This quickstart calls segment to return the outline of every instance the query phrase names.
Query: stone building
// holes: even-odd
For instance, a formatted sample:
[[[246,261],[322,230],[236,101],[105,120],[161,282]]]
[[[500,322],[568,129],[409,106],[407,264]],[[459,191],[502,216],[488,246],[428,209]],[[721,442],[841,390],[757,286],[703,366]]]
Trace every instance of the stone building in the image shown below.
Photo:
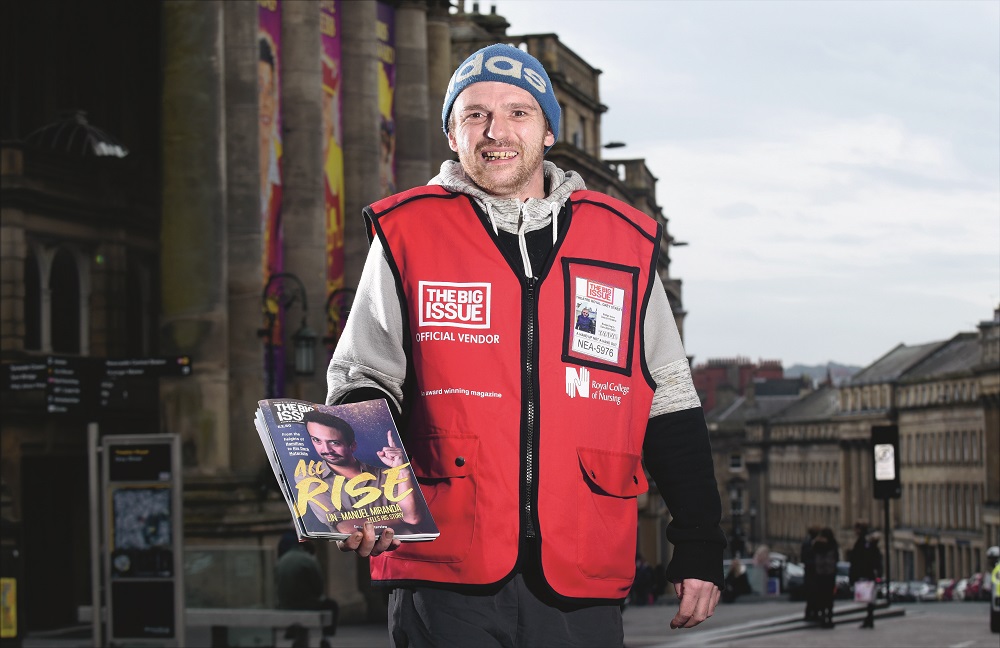
[[[745,356],[733,358],[712,358],[693,367],[692,374],[694,385],[704,408],[708,412],[731,405],[735,399],[743,395],[748,386],[756,381],[784,379],[784,371],[780,360],[761,360],[754,362]]]
[[[564,113],[563,134],[548,158],[583,175],[589,186],[626,200],[661,221],[664,231],[659,268],[680,328],[684,325],[680,281],[669,274],[671,237],[655,195],[655,178],[642,159],[603,160],[599,72],[551,34],[508,36],[502,16],[452,8],[447,0],[318,2],[172,0],[168,2],[50,3],[2,2],[2,162],[0,340],[4,370],[56,356],[75,359],[191,357],[193,374],[131,386],[127,408],[48,413],[45,389],[3,390],[1,511],[5,567],[17,550],[21,608],[29,630],[72,624],[79,605],[90,603],[87,423],[97,420],[101,434],[160,432],[178,434],[183,454],[185,554],[201,575],[188,574],[188,595],[203,605],[251,606],[269,603],[275,544],[289,522],[251,424],[256,402],[271,385],[263,373],[272,353],[264,338],[286,348],[293,344],[292,323],[333,334],[299,366],[289,353],[276,359],[283,395],[321,401],[326,393],[322,371],[335,340],[337,317],[328,266],[329,225],[325,224],[327,73],[337,75],[342,102],[342,275],[339,291],[357,285],[368,246],[360,209],[379,198],[387,136],[394,158],[392,185],[398,190],[425,183],[452,154],[440,130],[440,106],[451,72],[466,54],[482,44],[503,40],[525,47],[548,66]],[[381,614],[381,594],[369,591],[366,564],[334,550],[322,554],[330,594],[340,602],[345,620]],[[276,274],[262,257],[268,241],[260,213],[280,192],[283,266]],[[643,551],[665,558],[659,497],[644,499]],[[341,54],[337,69],[327,67],[320,41],[335,23]],[[260,36],[260,11],[280,11],[280,23],[267,52]],[[393,63],[391,128],[387,131],[383,67]],[[264,311],[276,303],[289,324],[276,339]],[[280,122],[262,120],[262,112],[280,95]],[[281,299],[269,300],[268,285],[281,274]],[[281,163],[269,166],[268,153],[280,147]],[[262,190],[278,171],[281,189]],[[59,516],[39,504],[58,501]]]
[[[842,455],[836,427],[830,418],[837,412],[837,390],[829,385],[823,385],[770,416],[757,418],[747,421],[745,455],[749,497],[757,503],[759,536],[772,550],[790,556],[797,556],[807,526],[814,524],[838,528],[843,479],[841,475]]]
[[[754,421],[765,420],[793,404],[812,388],[809,379],[757,379],[744,387],[744,393],[731,402],[705,413],[711,440],[716,479],[719,485],[723,508],[722,526],[729,536],[729,550],[731,555],[745,554],[763,537],[758,522],[758,503],[756,488],[760,474],[751,474],[751,465],[746,462],[748,426]]]
[[[852,526],[856,520],[865,520],[881,530],[885,516],[883,503],[874,499],[871,436],[872,426],[895,425],[899,431],[901,498],[890,501],[891,544],[889,565],[893,579],[960,578],[984,570],[986,548],[998,543],[998,506],[1000,502],[1000,420],[997,415],[1000,386],[1000,310],[991,320],[982,322],[977,332],[958,333],[951,339],[913,346],[900,344],[837,388],[827,385],[773,415],[747,424],[746,460],[752,497],[759,503],[765,541],[778,551],[796,556],[807,526],[814,524],[833,527],[845,552],[853,542]]]

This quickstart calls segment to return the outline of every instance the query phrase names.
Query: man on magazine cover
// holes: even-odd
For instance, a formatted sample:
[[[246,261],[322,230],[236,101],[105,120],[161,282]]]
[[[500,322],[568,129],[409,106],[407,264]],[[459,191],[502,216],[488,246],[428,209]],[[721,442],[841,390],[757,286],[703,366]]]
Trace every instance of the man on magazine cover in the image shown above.
[[[309,502],[310,508],[318,520],[334,531],[344,533],[354,533],[360,525],[359,520],[344,516],[344,512],[355,511],[362,497],[368,500],[371,487],[381,491],[381,495],[372,501],[365,501],[362,508],[377,507],[389,508],[391,504],[398,504],[403,522],[414,527],[420,524],[421,519],[410,480],[410,470],[403,468],[395,473],[394,479],[405,481],[392,487],[399,493],[409,490],[408,494],[397,502],[390,502],[385,493],[387,481],[393,476],[386,468],[398,468],[404,463],[402,450],[394,444],[391,431],[387,432],[387,443],[376,454],[384,465],[379,467],[364,462],[355,456],[358,446],[354,429],[348,422],[328,412],[314,410],[305,413],[303,419],[310,441],[324,463],[322,471],[317,477],[327,484],[327,493],[340,493],[341,508],[324,510],[314,497]],[[366,480],[360,483],[364,488],[365,495],[355,496],[345,484],[362,475],[367,475]],[[339,486],[334,484],[337,477],[342,477]],[[330,513],[339,518],[331,522]]]
[[[534,646],[549,645],[622,646],[621,606],[635,577],[637,496],[647,490],[643,459],[673,515],[667,534],[675,549],[666,574],[681,600],[671,628],[692,628],[713,614],[723,584],[721,510],[705,420],[666,295],[655,271],[661,231],[657,221],[607,195],[586,190],[582,178],[543,159],[560,134],[560,108],[547,73],[535,57],[504,43],[476,51],[454,72],[441,110],[444,131],[459,160],[446,162],[429,184],[381,200],[363,210],[372,242],[349,321],[328,368],[328,404],[384,398],[395,408],[413,468],[441,534],[434,542],[401,545],[389,530],[377,535],[368,527],[339,543],[340,549],[371,557],[372,583],[390,586],[389,627],[393,646]],[[587,331],[576,326],[580,304],[588,308]]]

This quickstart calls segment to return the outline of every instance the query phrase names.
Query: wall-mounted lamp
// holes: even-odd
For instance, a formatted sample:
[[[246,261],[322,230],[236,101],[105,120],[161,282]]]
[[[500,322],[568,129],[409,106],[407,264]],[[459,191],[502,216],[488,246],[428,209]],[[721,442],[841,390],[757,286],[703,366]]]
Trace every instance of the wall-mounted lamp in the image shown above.
[[[279,313],[287,310],[300,299],[302,306],[302,319],[299,329],[292,335],[295,373],[301,375],[312,375],[315,370],[315,349],[318,336],[308,327],[308,304],[306,291],[303,283],[295,274],[284,272],[271,274],[262,292],[262,305],[266,323],[266,327],[258,330],[258,337],[265,339],[266,348],[267,398],[278,398],[275,377],[275,352],[274,333]],[[292,290],[286,290],[285,280],[289,280]]]

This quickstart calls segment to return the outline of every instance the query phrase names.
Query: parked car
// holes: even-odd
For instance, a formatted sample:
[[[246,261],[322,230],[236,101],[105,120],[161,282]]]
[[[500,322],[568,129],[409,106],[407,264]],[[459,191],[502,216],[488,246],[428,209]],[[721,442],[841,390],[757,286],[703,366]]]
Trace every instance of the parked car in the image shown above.
[[[784,589],[788,593],[790,601],[800,601],[805,600],[804,567],[802,564],[787,562],[784,567]]]
[[[910,587],[910,592],[913,601],[922,602],[936,601],[936,590],[935,586],[928,582],[924,581],[911,581],[909,585]]]
[[[911,599],[908,598],[909,594],[909,583],[906,581],[892,581],[889,588],[889,594],[891,602],[904,602]]]
[[[965,600],[965,594],[968,583],[968,579],[963,578],[958,581],[955,586],[953,590],[953,600],[960,601]]]
[[[950,578],[938,579],[936,594],[936,600],[941,601],[948,601],[952,600],[952,595],[954,586],[957,582],[956,579]]]
[[[850,563],[846,561],[839,561],[837,564],[837,571],[835,579],[836,589],[835,599],[853,599],[853,594],[849,579],[850,569]]]
[[[968,579],[968,583],[965,592],[965,601],[975,601],[984,600],[985,596],[984,587],[985,573],[973,573]]]

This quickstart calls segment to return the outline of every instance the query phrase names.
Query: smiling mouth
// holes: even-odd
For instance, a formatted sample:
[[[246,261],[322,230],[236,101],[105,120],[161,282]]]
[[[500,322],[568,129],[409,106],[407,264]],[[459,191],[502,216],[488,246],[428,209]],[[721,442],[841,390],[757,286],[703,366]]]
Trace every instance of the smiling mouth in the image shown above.
[[[482,154],[484,159],[488,161],[508,159],[516,157],[519,153],[512,151],[487,151]]]

